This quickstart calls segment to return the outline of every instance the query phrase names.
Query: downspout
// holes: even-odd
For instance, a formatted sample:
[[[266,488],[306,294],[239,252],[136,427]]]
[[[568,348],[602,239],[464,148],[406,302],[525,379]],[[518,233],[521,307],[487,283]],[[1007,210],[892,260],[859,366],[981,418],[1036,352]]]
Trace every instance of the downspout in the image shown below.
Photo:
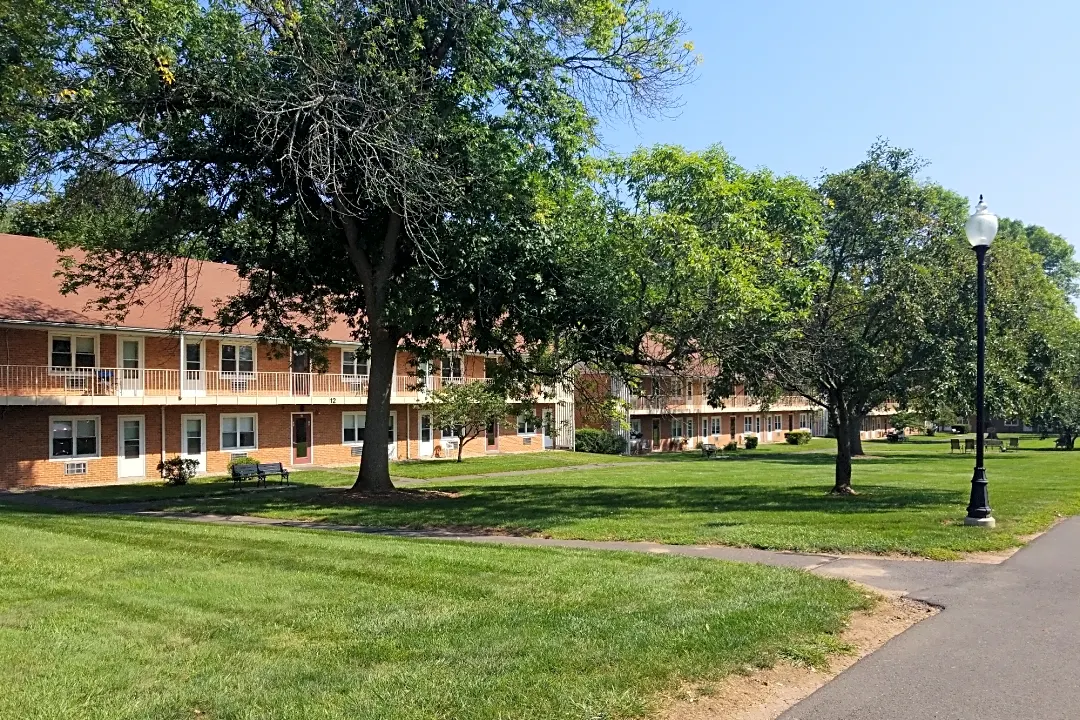
[[[410,436],[411,428],[411,405],[406,404],[406,460],[411,459],[411,440]]]

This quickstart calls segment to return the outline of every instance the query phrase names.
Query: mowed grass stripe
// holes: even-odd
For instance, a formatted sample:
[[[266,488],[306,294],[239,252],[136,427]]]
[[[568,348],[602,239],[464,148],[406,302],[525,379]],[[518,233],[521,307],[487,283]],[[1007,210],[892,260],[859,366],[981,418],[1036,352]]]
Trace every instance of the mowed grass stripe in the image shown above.
[[[148,520],[0,511],[0,661],[6,669],[0,717],[125,719],[130,718],[554,718],[637,717],[652,711],[658,695],[685,680],[714,678],[733,669],[831,647],[847,613],[869,602],[849,585],[787,570],[690,559],[414,541],[290,530],[212,526]]]

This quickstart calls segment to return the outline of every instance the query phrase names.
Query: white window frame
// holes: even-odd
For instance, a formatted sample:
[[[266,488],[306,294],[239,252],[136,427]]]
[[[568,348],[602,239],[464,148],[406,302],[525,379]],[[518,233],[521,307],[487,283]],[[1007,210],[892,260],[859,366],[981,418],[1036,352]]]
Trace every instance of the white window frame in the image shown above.
[[[342,411],[341,432],[341,439],[342,445],[352,447],[361,446],[364,444],[364,440],[347,441],[344,439],[345,421],[345,416],[364,416],[364,422],[365,436],[366,434],[366,411]],[[353,427],[355,430],[355,425]]]
[[[753,432],[753,416],[749,415],[743,415],[743,432],[744,434]]]
[[[117,335],[116,362],[117,369],[125,369],[123,366],[123,358],[122,351],[124,341],[136,341],[138,344],[138,356],[139,366],[133,370],[144,370],[146,366],[145,343],[143,336],[129,335]]]
[[[48,453],[50,461],[69,462],[101,458],[101,450],[102,432],[100,415],[80,415],[68,416],[48,416]],[[72,423],[72,455],[59,456],[53,455],[53,438],[52,434],[53,424],[58,421],[68,421]],[[94,420],[96,432],[96,449],[94,454],[77,454],[77,424],[78,420]]]
[[[258,346],[255,342],[243,340],[222,340],[218,342],[219,353],[219,357],[216,369],[220,372],[223,377],[248,377],[252,376],[257,372],[258,356]],[[223,352],[224,346],[234,346],[237,348],[236,359],[236,370],[227,371],[222,369]],[[247,346],[252,348],[252,371],[244,371],[239,369],[239,348],[242,346]]]
[[[719,436],[723,435],[723,416],[714,416],[710,418],[710,425],[711,435]]]
[[[224,413],[219,415],[219,426],[218,430],[219,450],[223,452],[228,452],[232,453],[236,452],[258,450],[259,448],[259,421],[258,412],[253,413]],[[254,444],[251,446],[240,446],[229,448],[225,447],[223,442],[224,424],[224,420],[229,419],[246,418],[249,417],[253,418],[253,424]],[[237,441],[239,444],[239,437],[240,433],[237,429]]]
[[[69,375],[75,373],[86,373],[101,368],[100,334],[93,332],[79,332],[49,331],[46,362],[50,375]],[[53,365],[52,360],[53,337],[70,338],[72,343],[71,352],[71,365],[67,367]],[[76,368],[76,338],[92,338],[94,343],[94,364],[92,368]]]
[[[364,360],[363,363],[367,372],[360,373],[356,371],[360,363],[357,358],[362,354],[360,346],[350,346],[341,348],[341,374],[343,378],[352,379],[368,376],[370,371],[370,357]],[[345,367],[345,353],[354,353],[353,372],[346,372]]]
[[[642,436],[642,426],[640,418],[636,418],[631,420],[631,426],[630,430],[632,435],[636,434],[640,440]]]
[[[440,368],[439,373],[440,377],[444,379],[449,378],[452,382],[454,379],[463,380],[465,376],[465,370],[466,364],[464,355],[460,353],[449,353],[440,359]],[[455,375],[453,370],[455,360],[458,361],[458,366],[459,372]],[[449,367],[450,373],[448,374],[444,371]]]
[[[671,439],[681,439],[683,436],[683,424],[682,419],[677,417],[671,419]]]
[[[754,417],[755,431],[753,431],[757,434],[761,434],[762,419],[761,415],[756,415],[752,417]]]
[[[516,416],[515,421],[518,436],[533,436],[537,434],[536,420],[535,418],[525,421],[526,415],[525,413],[521,413]],[[522,425],[525,425],[525,431],[521,432]]]

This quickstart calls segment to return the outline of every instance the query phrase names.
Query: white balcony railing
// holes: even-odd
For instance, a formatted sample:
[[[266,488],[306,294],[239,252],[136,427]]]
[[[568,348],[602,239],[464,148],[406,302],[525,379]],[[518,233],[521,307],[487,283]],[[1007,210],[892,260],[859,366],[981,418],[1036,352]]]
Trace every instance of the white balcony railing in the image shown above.
[[[367,398],[369,386],[369,376],[331,373],[184,371],[166,369],[102,368],[56,368],[45,366],[0,366],[0,397],[95,397],[256,398],[309,397]],[[422,382],[413,376],[396,376],[392,387],[393,395],[404,398],[418,398],[451,382],[456,384],[474,381],[490,382],[484,378],[447,378],[432,375]]]
[[[722,397],[722,408],[715,408],[709,404],[707,397],[700,395],[647,395],[632,397],[631,403],[632,410],[666,412],[707,412],[723,410],[741,409],[758,411],[763,410],[761,400],[745,395]],[[780,397],[768,405],[768,410],[809,409],[811,403],[801,396],[792,395]]]

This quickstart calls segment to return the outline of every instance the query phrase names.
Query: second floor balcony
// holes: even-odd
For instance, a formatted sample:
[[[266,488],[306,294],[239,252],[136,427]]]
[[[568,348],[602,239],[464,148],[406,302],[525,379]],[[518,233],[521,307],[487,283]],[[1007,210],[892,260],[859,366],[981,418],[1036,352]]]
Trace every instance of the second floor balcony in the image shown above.
[[[630,401],[631,414],[644,415],[664,413],[671,414],[707,413],[729,411],[765,412],[778,411],[806,411],[814,408],[804,397],[796,395],[783,396],[764,406],[759,399],[744,395],[726,397],[722,399],[723,407],[714,407],[710,405],[706,396],[697,394],[655,395],[633,396]]]
[[[0,405],[154,405],[158,404],[193,405],[298,404],[366,403],[369,390],[368,375],[333,373],[193,371],[144,368],[59,368],[47,366],[0,365]],[[475,381],[488,382],[487,378],[428,376],[422,380],[413,375],[395,375],[391,389],[391,402],[416,403],[427,401],[431,392],[449,383],[458,384]]]

